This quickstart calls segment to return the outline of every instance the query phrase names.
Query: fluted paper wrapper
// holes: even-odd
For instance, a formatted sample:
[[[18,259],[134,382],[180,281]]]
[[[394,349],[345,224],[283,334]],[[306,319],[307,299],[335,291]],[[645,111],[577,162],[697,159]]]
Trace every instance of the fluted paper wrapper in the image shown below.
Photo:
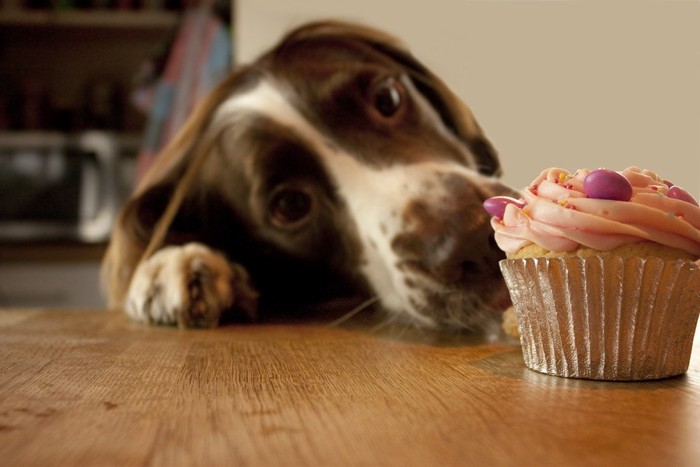
[[[600,380],[642,380],[663,378],[685,373],[688,369],[694,334],[700,308],[700,270],[694,262],[656,258],[625,258],[612,256],[587,258],[537,258],[502,260],[500,266],[511,295],[518,323],[525,364],[531,369],[548,374],[566,377]]]

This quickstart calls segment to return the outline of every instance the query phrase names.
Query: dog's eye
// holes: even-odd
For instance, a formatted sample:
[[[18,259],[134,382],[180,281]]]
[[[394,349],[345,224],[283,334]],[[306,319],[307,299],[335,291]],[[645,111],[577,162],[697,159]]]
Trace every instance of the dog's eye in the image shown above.
[[[387,118],[394,116],[399,109],[402,103],[402,94],[399,87],[399,83],[393,78],[386,78],[378,84],[374,90],[373,97],[373,103],[377,111],[383,116]]]
[[[269,208],[269,213],[273,222],[282,226],[291,226],[297,224],[308,217],[311,212],[313,203],[310,195],[303,190],[291,188],[281,188],[272,196]]]

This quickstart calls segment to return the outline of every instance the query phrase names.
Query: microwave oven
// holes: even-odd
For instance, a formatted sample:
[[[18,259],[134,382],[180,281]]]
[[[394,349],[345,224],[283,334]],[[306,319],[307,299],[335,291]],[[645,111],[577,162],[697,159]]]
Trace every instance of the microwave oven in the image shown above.
[[[89,243],[105,242],[109,237],[120,202],[119,171],[119,149],[115,137],[106,132],[88,131],[72,135],[49,132],[0,132],[0,242],[51,240],[71,240]]]

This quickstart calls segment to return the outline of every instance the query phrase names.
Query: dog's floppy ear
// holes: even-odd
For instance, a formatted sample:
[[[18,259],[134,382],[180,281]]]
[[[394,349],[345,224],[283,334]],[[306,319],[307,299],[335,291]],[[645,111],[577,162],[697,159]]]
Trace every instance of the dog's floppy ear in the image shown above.
[[[469,108],[462,101],[448,86],[417,59],[411,53],[402,41],[391,35],[367,26],[337,21],[322,21],[305,25],[289,33],[283,42],[308,40],[325,36],[344,37],[361,41],[367,44],[375,50],[390,58],[405,69],[416,87],[426,98],[438,113],[446,126],[468,146],[475,159],[479,172],[488,175],[501,176],[501,168],[497,152],[486,137]]]
[[[102,263],[101,279],[109,307],[121,306],[134,270],[148,249],[163,241],[172,218],[164,220],[170,207],[174,212],[180,209],[182,203],[186,203],[185,196],[192,194],[192,183],[200,165],[206,159],[208,150],[217,137],[217,129],[210,126],[219,105],[236,90],[246,87],[245,81],[252,77],[247,68],[241,67],[226,79],[200,103],[174,138],[162,151],[140,181],[132,196],[126,203],[120,212],[106,253]],[[184,238],[168,238],[169,242],[181,242],[188,239]],[[163,227],[162,232],[157,231],[159,224]],[[177,200],[178,194],[184,198]]]

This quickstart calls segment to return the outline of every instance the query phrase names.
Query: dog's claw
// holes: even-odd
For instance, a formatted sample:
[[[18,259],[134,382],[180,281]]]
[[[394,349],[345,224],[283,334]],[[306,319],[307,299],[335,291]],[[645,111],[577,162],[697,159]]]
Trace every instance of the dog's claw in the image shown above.
[[[194,270],[189,280],[187,286],[189,298],[189,306],[178,314],[178,326],[182,328],[212,328],[218,326],[222,310],[217,311],[207,304],[206,298],[208,283],[210,274],[205,270]]]

